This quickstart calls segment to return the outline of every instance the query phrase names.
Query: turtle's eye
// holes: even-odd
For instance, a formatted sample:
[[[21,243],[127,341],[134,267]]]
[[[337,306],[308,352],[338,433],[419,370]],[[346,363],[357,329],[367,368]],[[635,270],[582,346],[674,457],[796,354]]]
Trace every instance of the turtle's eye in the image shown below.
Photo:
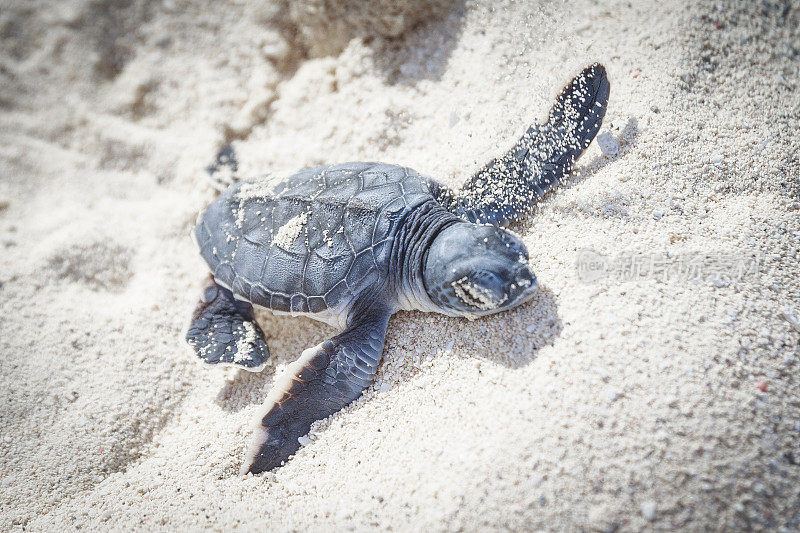
[[[514,246],[519,247],[521,244],[518,239],[517,239],[507,231],[499,231],[500,238],[503,243],[509,246]]]
[[[527,262],[528,256],[528,251],[522,240],[509,231],[504,229],[497,229],[497,235],[501,244],[505,247],[509,254],[515,257],[523,257]]]

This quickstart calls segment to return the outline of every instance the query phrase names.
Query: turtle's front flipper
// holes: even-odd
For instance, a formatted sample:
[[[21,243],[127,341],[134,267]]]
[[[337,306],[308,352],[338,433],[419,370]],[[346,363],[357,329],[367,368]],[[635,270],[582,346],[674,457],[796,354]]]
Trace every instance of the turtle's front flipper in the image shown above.
[[[494,160],[468,180],[446,205],[451,212],[472,222],[486,222],[501,225],[505,225],[523,215],[539,197],[556,185],[563,177],[571,172],[573,163],[589,145],[599,130],[605,114],[610,88],[604,67],[598,63],[586,68],[562,90],[544,125],[532,125],[514,147],[502,157]]]
[[[361,395],[362,391],[372,383],[382,353],[387,325],[391,313],[383,310],[373,311],[357,315],[347,329],[337,336],[303,352],[300,358],[287,369],[286,378],[274,385],[259,420],[255,441],[243,467],[243,472],[258,473],[269,470],[280,465],[299,449],[299,438],[305,435],[314,421],[323,419],[340,410]]]
[[[202,297],[194,313],[186,338],[201,359],[210,364],[233,364],[250,371],[259,371],[263,369],[269,356],[269,351],[263,333],[253,318],[253,306],[247,302],[236,300],[231,291],[217,284],[212,280],[204,290]]]

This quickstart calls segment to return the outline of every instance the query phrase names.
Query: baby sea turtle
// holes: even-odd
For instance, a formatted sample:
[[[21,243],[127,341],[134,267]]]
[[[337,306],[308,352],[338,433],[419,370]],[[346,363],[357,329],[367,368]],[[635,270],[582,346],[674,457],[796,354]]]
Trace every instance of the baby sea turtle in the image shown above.
[[[312,423],[338,411],[358,397],[373,381],[382,353],[388,320],[397,310],[419,310],[472,318],[508,310],[530,299],[538,283],[528,264],[528,251],[519,238],[502,227],[526,214],[537,198],[557,184],[598,133],[606,108],[610,88],[603,66],[594,63],[563,88],[545,124],[532,126],[509,152],[481,169],[456,192],[410,169],[383,163],[348,163],[306,169],[279,183],[265,178],[239,183],[227,188],[203,213],[194,232],[202,255],[213,274],[192,319],[187,339],[201,359],[211,364],[228,363],[253,371],[262,369],[270,354],[263,334],[253,317],[253,304],[277,313],[308,316],[339,328],[341,333],[304,352],[288,369],[285,380],[274,385],[261,414],[256,439],[243,471],[258,473],[278,466],[296,452]]]

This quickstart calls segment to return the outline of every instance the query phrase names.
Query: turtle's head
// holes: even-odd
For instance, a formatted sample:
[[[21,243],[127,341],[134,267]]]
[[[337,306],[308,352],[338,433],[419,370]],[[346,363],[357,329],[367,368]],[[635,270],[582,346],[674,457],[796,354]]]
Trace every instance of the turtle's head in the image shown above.
[[[537,287],[536,277],[528,265],[528,253],[524,244],[509,231],[490,225],[481,225],[464,222],[448,226],[437,235],[428,250],[423,268],[423,278],[426,291],[430,299],[445,314],[471,317],[482,316],[510,309],[530,299]]]

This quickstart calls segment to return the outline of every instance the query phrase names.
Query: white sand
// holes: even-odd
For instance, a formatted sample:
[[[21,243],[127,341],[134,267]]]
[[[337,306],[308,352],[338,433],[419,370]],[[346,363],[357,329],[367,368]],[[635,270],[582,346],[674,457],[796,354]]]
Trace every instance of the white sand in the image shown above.
[[[547,529],[551,530],[800,528],[800,283],[800,199],[799,7],[789,2],[692,3],[485,2],[438,12],[418,9],[412,0],[387,21],[352,20],[353,2],[341,1],[350,18],[336,24],[336,10],[307,22],[303,17],[324,2],[306,0],[287,17],[279,4],[156,2],[70,1],[1,2],[0,12],[0,530],[136,530],[389,528],[399,530]],[[562,84],[595,59],[606,64],[613,87],[604,129],[617,140],[617,156],[604,157],[594,144],[580,162],[580,173],[545,199],[530,218],[514,227],[529,246],[542,291],[532,303],[505,314],[472,322],[414,312],[393,317],[378,381],[359,401],[314,428],[307,444],[284,468],[262,476],[238,476],[253,419],[275,378],[300,352],[331,335],[331,328],[304,319],[262,317],[274,362],[259,374],[200,366],[181,338],[206,271],[188,235],[198,211],[214,196],[202,175],[223,143],[234,140],[242,175],[289,173],[308,165],[351,160],[377,160],[405,164],[455,185],[514,142],[530,122],[544,116]],[[634,280],[577,270],[576,261],[588,254],[647,259],[663,255],[669,267],[707,256],[694,280],[651,272]],[[731,275],[731,267],[761,257],[758,270]]]

